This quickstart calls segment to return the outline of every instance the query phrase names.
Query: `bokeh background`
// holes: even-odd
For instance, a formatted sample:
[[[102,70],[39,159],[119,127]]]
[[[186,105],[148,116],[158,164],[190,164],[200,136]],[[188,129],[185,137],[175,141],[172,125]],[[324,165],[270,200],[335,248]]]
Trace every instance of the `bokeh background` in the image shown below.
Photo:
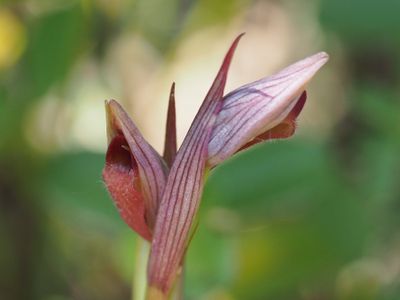
[[[130,299],[136,236],[119,218],[101,180],[106,144],[103,106],[105,99],[117,98],[131,114],[143,133],[157,149],[161,151],[169,86],[176,80],[179,136],[181,140],[208,88],[231,41],[241,32],[246,31],[232,64],[227,90],[268,75],[296,60],[321,50],[327,51],[332,59],[309,85],[309,99],[299,121],[298,135],[290,140],[270,142],[235,157],[212,173],[206,187],[199,217],[199,227],[188,254],[185,299],[216,300],[297,300],[338,300],[400,299],[400,28],[398,0],[234,0],[230,1],[194,0],[75,0],[9,0],[0,3],[0,300]]]

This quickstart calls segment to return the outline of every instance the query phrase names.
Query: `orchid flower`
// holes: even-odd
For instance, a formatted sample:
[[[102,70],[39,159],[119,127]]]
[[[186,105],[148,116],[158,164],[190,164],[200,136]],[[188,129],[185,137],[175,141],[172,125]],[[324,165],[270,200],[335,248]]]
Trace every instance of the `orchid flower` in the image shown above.
[[[176,147],[175,105],[174,84],[171,89],[168,110],[164,153],[162,157],[148,144],[122,107],[114,100],[106,101],[108,147],[103,177],[110,194],[118,209],[123,220],[144,239],[148,240],[151,244],[147,273],[147,300],[167,299],[176,278],[180,272],[193,227],[193,223],[199,206],[207,171],[221,163],[236,153],[253,145],[270,139],[287,138],[294,134],[296,127],[296,120],[306,101],[305,85],[328,60],[328,55],[323,52],[313,55],[294,64],[274,75],[243,86],[224,96],[224,89],[231,60],[237,45],[242,35],[236,38],[228,52],[210,89],[178,151]]]

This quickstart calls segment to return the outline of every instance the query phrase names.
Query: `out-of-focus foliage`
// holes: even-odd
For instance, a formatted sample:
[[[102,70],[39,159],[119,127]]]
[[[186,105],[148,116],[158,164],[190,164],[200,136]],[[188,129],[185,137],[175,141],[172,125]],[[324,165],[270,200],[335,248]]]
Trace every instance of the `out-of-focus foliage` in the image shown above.
[[[107,194],[101,179],[105,147],[103,100],[116,97],[129,109],[145,134],[163,133],[161,110],[165,112],[167,93],[164,82],[181,78],[190,96],[179,100],[179,90],[185,88],[177,81],[178,110],[197,106],[197,87],[209,85],[218,65],[211,52],[220,55],[238,33],[247,31],[247,36],[238,52],[238,64],[233,66],[232,79],[243,84],[250,79],[241,73],[247,72],[267,75],[277,68],[316,50],[325,50],[331,54],[331,61],[312,84],[305,113],[299,121],[300,134],[287,141],[271,142],[239,155],[210,174],[202,202],[198,229],[190,247],[186,270],[186,299],[281,299],[400,300],[400,187],[400,69],[399,0],[341,0],[299,1],[121,0],[115,1],[97,0],[63,1],[19,0],[0,3],[0,299],[129,299],[134,264],[135,236],[120,219]],[[182,122],[191,112],[181,111]],[[270,69],[256,69],[257,65]]]

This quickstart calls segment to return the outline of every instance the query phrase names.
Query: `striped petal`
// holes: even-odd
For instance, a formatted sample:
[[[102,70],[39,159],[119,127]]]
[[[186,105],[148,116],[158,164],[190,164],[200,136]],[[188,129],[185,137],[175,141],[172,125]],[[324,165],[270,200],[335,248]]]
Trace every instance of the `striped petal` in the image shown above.
[[[180,268],[183,257],[187,247],[189,233],[198,208],[203,188],[208,152],[208,144],[217,115],[222,105],[222,99],[228,70],[234,51],[241,36],[239,36],[234,42],[227,54],[219,71],[178,152],[170,171],[157,218],[149,261],[148,270],[148,282],[149,286],[147,299],[166,299],[168,294]]]
[[[166,182],[166,166],[159,154],[147,143],[137,128],[124,110],[115,100],[106,101],[107,130],[107,134],[109,142],[109,147],[106,158],[106,166],[103,172],[103,177],[112,197],[120,210],[121,216],[130,227],[147,239],[151,239],[148,233],[152,231],[155,221],[158,208]],[[149,231],[146,233],[143,229],[145,223]]]
[[[293,109],[283,121],[276,126],[264,132],[253,139],[240,148],[238,151],[241,151],[254,145],[268,140],[275,139],[282,139],[291,137],[295,133],[296,127],[296,120],[302,109],[306,101],[307,94],[305,90],[295,101],[296,103]]]
[[[281,138],[290,136],[295,131],[295,119],[303,107],[306,97],[305,86],[315,74],[328,60],[328,54],[321,52],[300,61],[286,68],[275,75],[260,80],[241,87],[226,95],[223,100],[223,106],[216,121],[208,148],[209,155],[208,162],[210,166],[215,166],[231,156],[238,151],[252,145],[270,138]]]

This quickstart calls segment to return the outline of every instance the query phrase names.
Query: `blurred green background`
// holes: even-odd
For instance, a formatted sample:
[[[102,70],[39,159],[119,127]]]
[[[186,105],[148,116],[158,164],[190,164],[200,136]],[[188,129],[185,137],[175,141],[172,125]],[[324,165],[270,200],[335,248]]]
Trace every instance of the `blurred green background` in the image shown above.
[[[193,0],[80,0],[13,0],[0,2],[0,300],[37,299],[52,300],[75,299],[129,299],[134,262],[136,236],[120,219],[100,179],[106,145],[103,100],[117,98],[130,112],[146,137],[160,150],[162,144],[169,83],[177,81],[178,128],[181,140],[209,86],[230,43],[237,34],[246,31],[233,62],[229,79],[228,90],[270,74],[296,60],[321,50],[327,51],[332,58],[310,85],[308,102],[299,122],[298,134],[290,140],[270,142],[239,155],[214,171],[208,180],[199,216],[200,226],[188,252],[186,299],[215,300],[253,299],[362,300],[375,299],[400,300],[400,49],[400,0],[346,0],[235,0],[231,1]]]

